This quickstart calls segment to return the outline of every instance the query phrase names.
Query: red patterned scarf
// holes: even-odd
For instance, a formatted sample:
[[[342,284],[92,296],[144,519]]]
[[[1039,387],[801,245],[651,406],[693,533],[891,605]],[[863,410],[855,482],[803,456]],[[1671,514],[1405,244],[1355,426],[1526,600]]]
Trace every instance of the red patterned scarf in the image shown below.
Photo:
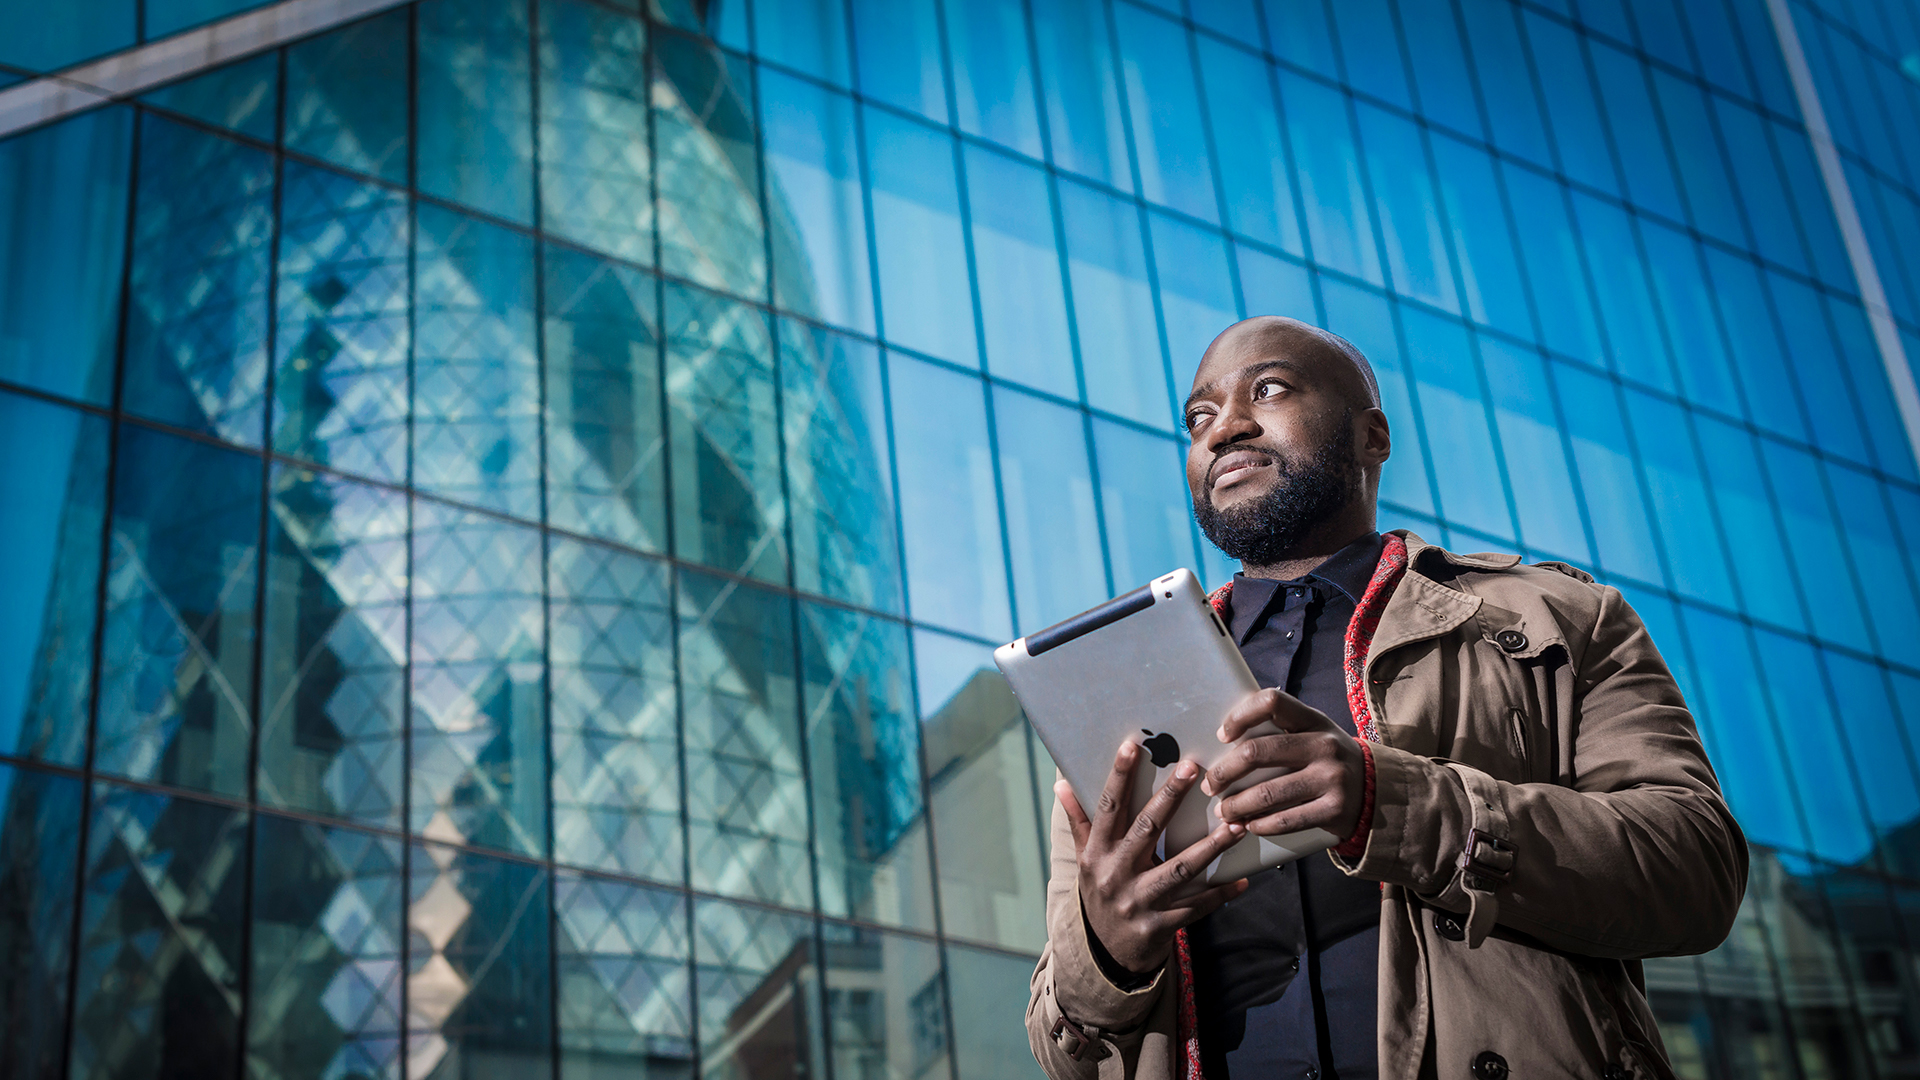
[[[1403,538],[1389,534],[1373,575],[1356,609],[1345,634],[1344,670],[1349,706],[1360,738],[1372,742],[1381,741],[1373,722],[1363,683],[1364,666],[1386,603],[1408,566],[1408,554]],[[1177,1021],[1178,1039],[1184,1060],[1180,1080],[1203,1080],[1189,936],[1183,928],[1176,935],[1174,949],[1181,989]],[[1224,621],[1229,619],[1229,601],[1233,586],[1231,580],[1209,595],[1209,602]]]

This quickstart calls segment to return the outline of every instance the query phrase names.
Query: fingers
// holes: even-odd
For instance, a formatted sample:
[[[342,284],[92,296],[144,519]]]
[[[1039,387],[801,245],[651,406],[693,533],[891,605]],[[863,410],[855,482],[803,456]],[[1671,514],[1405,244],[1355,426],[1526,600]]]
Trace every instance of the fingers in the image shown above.
[[[1353,832],[1352,828],[1340,829],[1335,820],[1340,817],[1342,802],[1335,792],[1326,792],[1317,797],[1247,821],[1245,826],[1249,832],[1265,836],[1278,836],[1314,828],[1326,828],[1341,837]]]
[[[1145,899],[1155,906],[1170,906],[1179,894],[1201,880],[1207,867],[1222,853],[1242,839],[1248,831],[1243,824],[1223,824],[1142,877],[1141,885]]]
[[[1116,840],[1127,826],[1126,809],[1130,802],[1129,794],[1140,752],[1138,747],[1130,740],[1122,744],[1116,754],[1113,769],[1101,791],[1092,822],[1094,835],[1107,840]]]
[[[1190,761],[1184,761],[1174,768],[1173,774],[1151,798],[1114,849],[1117,856],[1131,860],[1137,858],[1151,850],[1183,798],[1199,779],[1201,771],[1198,765]]]
[[[1265,688],[1247,697],[1229,712],[1217,734],[1222,742],[1234,742],[1262,723],[1270,722],[1283,731],[1299,731],[1320,730],[1332,726],[1332,721],[1324,714],[1277,688]]]
[[[1321,796],[1329,787],[1317,769],[1301,769],[1270,778],[1222,799],[1215,809],[1222,821],[1246,823],[1307,803]]]
[[[1092,828],[1091,823],[1068,782],[1062,779],[1055,782],[1054,791],[1062,806],[1070,823],[1076,851],[1084,850]]]
[[[1243,739],[1212,766],[1201,787],[1209,795],[1219,795],[1256,770],[1276,767],[1295,768],[1312,759],[1313,753],[1304,736],[1284,733]]]
[[[1250,881],[1244,877],[1235,881],[1206,889],[1179,905],[1164,910],[1174,927],[1184,927],[1198,921],[1216,910],[1225,903],[1238,897],[1250,888]]]

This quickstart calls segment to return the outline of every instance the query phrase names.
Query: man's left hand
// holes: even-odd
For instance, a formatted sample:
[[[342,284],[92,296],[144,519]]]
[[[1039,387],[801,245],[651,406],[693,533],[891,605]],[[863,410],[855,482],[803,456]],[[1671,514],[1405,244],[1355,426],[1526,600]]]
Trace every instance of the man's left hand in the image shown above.
[[[1224,823],[1245,825],[1250,832],[1263,835],[1279,835],[1319,827],[1345,840],[1357,829],[1364,802],[1365,766],[1360,744],[1324,714],[1279,689],[1267,688],[1247,698],[1228,715],[1218,734],[1222,742],[1239,744],[1212,767],[1201,784],[1206,795],[1216,795],[1255,771],[1276,767],[1288,770],[1221,800],[1217,812]],[[1246,732],[1264,722],[1271,722],[1281,733],[1241,739]]]

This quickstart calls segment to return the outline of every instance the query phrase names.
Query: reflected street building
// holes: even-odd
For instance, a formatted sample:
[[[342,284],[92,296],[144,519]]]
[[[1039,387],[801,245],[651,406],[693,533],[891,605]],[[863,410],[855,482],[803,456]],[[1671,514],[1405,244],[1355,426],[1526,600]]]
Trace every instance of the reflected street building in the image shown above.
[[[1920,395],[1920,12],[1907,0],[415,0],[103,0],[84,9],[0,0],[0,876],[0,1062],[26,1078],[984,1080],[1036,1075],[1021,1020],[1042,923],[1053,768],[991,664],[991,648],[1183,564],[1215,583],[1233,571],[1191,524],[1177,408],[1207,341],[1243,314],[1289,313],[1350,337],[1375,361],[1397,443],[1381,491],[1384,522],[1452,546],[1571,561],[1627,594],[1682,682],[1755,858],[1748,900],[1730,941],[1710,955],[1650,961],[1647,983],[1678,1071],[1696,1078],[1920,1077]]]

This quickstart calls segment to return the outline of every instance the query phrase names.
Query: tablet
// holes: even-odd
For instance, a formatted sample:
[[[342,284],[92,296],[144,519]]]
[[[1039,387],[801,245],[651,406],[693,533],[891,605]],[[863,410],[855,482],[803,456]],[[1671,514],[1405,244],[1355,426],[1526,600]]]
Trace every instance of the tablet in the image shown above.
[[[995,659],[1024,711],[1081,802],[1091,812],[1112,769],[1119,743],[1130,738],[1144,746],[1152,767],[1137,769],[1131,812],[1136,815],[1181,759],[1191,759],[1208,768],[1231,749],[1215,733],[1229,711],[1259,687],[1223,622],[1208,603],[1200,583],[1190,571],[1181,568],[1092,609],[996,649]],[[1250,834],[1211,863],[1204,878],[1207,885],[1228,882],[1337,844],[1340,839],[1322,828],[1271,837]],[[1207,798],[1196,785],[1164,832],[1159,853],[1164,857],[1184,849],[1221,824],[1214,811],[1220,797]],[[1279,768],[1252,772],[1224,795],[1280,774]],[[1277,732],[1270,724],[1249,730],[1249,737]]]

